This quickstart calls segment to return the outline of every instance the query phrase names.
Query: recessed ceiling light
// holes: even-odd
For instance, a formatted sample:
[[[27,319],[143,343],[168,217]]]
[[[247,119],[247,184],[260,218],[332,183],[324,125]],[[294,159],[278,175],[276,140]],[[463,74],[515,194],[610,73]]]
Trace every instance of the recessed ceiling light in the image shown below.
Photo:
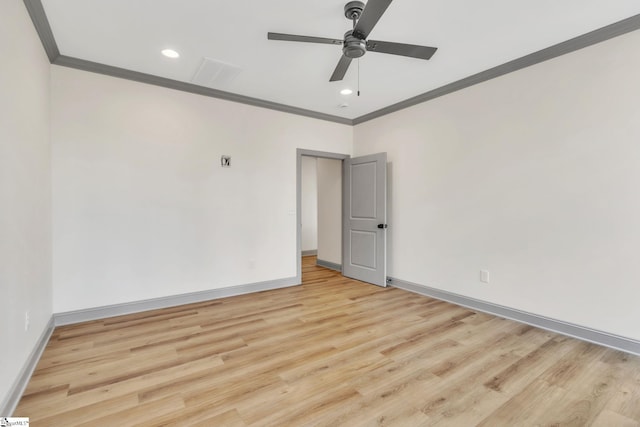
[[[177,58],[180,56],[178,52],[172,49],[165,49],[160,52],[165,56],[171,58]]]
[[[339,92],[343,95],[351,95],[353,92],[353,90],[346,88],[342,90]]]

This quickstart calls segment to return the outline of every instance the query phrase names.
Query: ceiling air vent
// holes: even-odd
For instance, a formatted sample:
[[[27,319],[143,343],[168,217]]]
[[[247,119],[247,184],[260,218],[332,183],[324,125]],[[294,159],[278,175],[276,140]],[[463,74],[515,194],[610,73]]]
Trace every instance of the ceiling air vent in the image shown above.
[[[197,71],[192,78],[192,83],[203,86],[214,88],[223,88],[229,86],[242,70],[239,67],[204,57]]]

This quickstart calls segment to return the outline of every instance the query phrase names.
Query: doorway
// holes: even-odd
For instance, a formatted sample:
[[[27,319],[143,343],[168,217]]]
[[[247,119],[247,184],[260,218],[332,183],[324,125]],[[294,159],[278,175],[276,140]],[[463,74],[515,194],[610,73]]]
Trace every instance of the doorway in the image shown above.
[[[338,270],[345,276],[384,287],[387,283],[386,268],[387,212],[387,153],[378,153],[352,158],[349,155],[298,149],[297,154],[297,207],[296,211],[297,233],[297,279],[300,284],[302,279],[302,173],[303,157],[316,158],[316,164],[323,159],[340,160],[341,180],[340,191],[341,205],[340,220],[335,220],[331,230],[335,232],[336,245],[342,248],[335,257],[341,261],[341,265],[330,263],[324,265]],[[337,224],[340,231],[335,230]],[[337,245],[338,239],[342,245]],[[322,256],[320,252],[318,258]]]
[[[303,255],[317,255],[317,265],[341,271],[342,227],[342,162],[351,156],[344,154],[297,149],[297,273],[298,281],[301,282],[301,263]]]

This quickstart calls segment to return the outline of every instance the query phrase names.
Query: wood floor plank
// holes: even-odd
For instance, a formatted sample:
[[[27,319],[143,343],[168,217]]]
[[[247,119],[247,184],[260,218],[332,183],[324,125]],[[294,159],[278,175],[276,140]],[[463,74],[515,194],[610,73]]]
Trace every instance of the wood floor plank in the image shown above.
[[[161,417],[166,414],[183,412],[185,406],[183,401],[178,394],[159,400],[137,405],[132,408],[116,408],[110,413],[101,417],[96,417],[83,423],[77,424],[79,426],[86,427],[116,425],[123,426],[143,425],[157,417]]]
[[[44,414],[40,417],[35,416],[29,411],[18,408],[16,413],[30,418],[31,423],[35,425],[54,426],[60,425],[67,426],[76,426],[85,423],[91,423],[96,419],[108,416],[116,412],[130,409],[134,410],[139,404],[137,397],[135,393],[131,393],[114,398],[101,399],[87,402],[80,407],[70,410],[62,404],[55,408],[48,414]]]
[[[513,426],[546,425],[554,425],[548,417],[549,408],[553,408],[556,402],[566,395],[566,391],[559,387],[550,385],[544,381],[536,379],[525,387],[518,393],[508,399],[505,403],[495,410],[490,412],[482,421],[477,424],[478,427]]]
[[[603,410],[594,421],[591,427],[613,427],[611,426],[620,427],[640,427],[640,422],[631,419],[624,416],[608,410]]]
[[[382,288],[342,277],[338,272],[315,266],[315,257],[303,258],[303,285],[59,327],[54,331],[14,415],[30,417],[34,426],[118,425],[260,426],[491,426],[552,425],[640,426],[640,358],[394,288]]]
[[[508,365],[489,380],[484,383],[485,386],[496,391],[511,394],[532,382],[557,362],[558,358],[566,354],[574,343],[565,338],[556,337],[548,340],[515,362]]]
[[[613,385],[615,389],[613,397],[607,404],[607,409],[620,415],[636,421],[640,424],[640,370],[635,365],[635,357],[624,354],[625,363],[621,373],[624,377]]]

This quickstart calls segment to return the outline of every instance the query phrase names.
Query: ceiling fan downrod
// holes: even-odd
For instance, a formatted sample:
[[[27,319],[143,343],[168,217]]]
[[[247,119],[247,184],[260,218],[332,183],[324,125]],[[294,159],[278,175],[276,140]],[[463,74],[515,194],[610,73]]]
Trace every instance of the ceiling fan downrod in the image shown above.
[[[364,3],[360,1],[350,1],[345,5],[344,9],[344,13],[346,18],[352,21],[353,25],[353,29],[355,29],[358,20],[362,14],[364,7]],[[360,37],[363,38],[365,37]]]

